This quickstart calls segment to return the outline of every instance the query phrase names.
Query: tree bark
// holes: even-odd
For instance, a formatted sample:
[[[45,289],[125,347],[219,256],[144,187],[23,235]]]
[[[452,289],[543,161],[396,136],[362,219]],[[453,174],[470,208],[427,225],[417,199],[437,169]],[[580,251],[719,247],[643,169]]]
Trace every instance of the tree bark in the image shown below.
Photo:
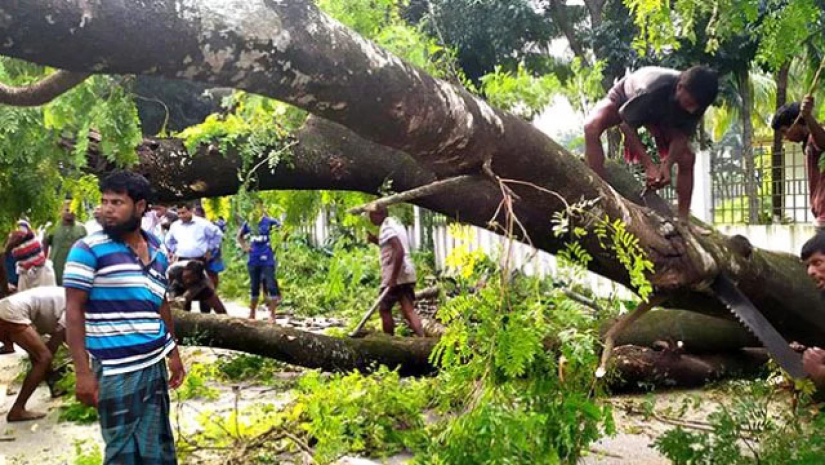
[[[356,190],[377,194],[386,180],[391,179],[395,190],[404,191],[431,183],[436,177],[405,154],[364,140],[338,125],[312,116],[295,135],[296,143],[289,163],[279,164],[274,171],[262,170],[257,181],[257,189],[335,189]],[[141,162],[135,169],[148,177],[158,190],[159,199],[164,201],[234,194],[240,186],[237,173],[242,164],[236,153],[220,154],[204,148],[193,156],[187,154],[180,139],[147,140],[139,151]],[[781,274],[764,273],[748,287],[744,281],[739,284],[758,298],[757,303],[774,302],[778,295],[794,295],[800,301],[805,300],[808,281],[803,268],[795,257],[756,250],[750,253],[746,248],[728,251],[730,260],[744,259],[760,269],[779,270]],[[417,199],[415,203],[430,210],[485,228],[501,200],[498,187],[491,182],[480,179],[459,185],[451,191]],[[805,318],[816,317],[817,313],[800,311],[800,318],[788,313],[777,319],[780,309],[770,304],[768,316],[781,321],[780,329],[790,338],[808,341],[817,339],[817,331]],[[639,183],[620,164],[608,163],[608,174],[611,184],[631,202],[641,203]],[[697,294],[687,292],[673,299],[672,305],[707,314],[731,318],[727,311],[720,309],[713,300]],[[535,218],[535,223],[547,216],[543,209],[528,209],[526,205],[518,206],[520,216]],[[111,168],[92,159],[90,165],[104,171]],[[817,297],[815,290],[811,301],[818,306]],[[791,311],[792,307],[784,306],[782,311]],[[741,336],[727,336],[738,341]],[[661,337],[669,337],[666,331]]]
[[[681,344],[681,348],[686,352],[694,354],[723,353],[735,351],[745,347],[757,347],[762,344],[745,328],[736,322],[678,309],[656,309],[642,316],[634,325],[629,327],[616,337],[616,345],[632,345],[652,348],[658,341],[666,341],[675,346]],[[607,330],[609,326],[607,325],[602,329]]]
[[[568,18],[566,9],[567,7],[565,0],[549,0],[547,4],[548,11],[552,19],[559,27],[563,32],[571,49],[574,53],[581,61],[584,66],[589,66],[590,61],[587,56],[585,49],[581,43],[575,35],[575,31],[571,23]]]
[[[649,389],[653,387],[698,387],[724,378],[753,376],[764,370],[768,358],[766,352],[760,349],[752,349],[721,353],[699,355],[687,354],[668,348],[661,350],[629,345],[614,348],[610,366],[617,376],[609,382],[614,391]]]
[[[603,9],[606,2],[606,0],[585,0],[584,2],[590,13],[591,21],[592,28],[597,28],[601,26]]]
[[[58,96],[75,87],[81,83],[89,77],[89,73],[74,73],[61,70],[53,73],[37,82],[23,87],[13,87],[0,83],[0,104],[16,106],[38,106],[49,102]]]
[[[566,241],[553,235],[550,216],[565,207],[562,199],[600,199],[593,212],[599,217],[622,221],[639,240],[657,271],[649,277],[658,292],[669,293],[674,306],[707,313],[728,314],[709,292],[707,284],[721,271],[728,273],[786,337],[818,344],[825,336],[825,311],[817,293],[795,257],[758,251],[742,255],[734,252],[728,239],[722,236],[696,237],[666,218],[630,203],[556,143],[519,118],[494,109],[462,89],[433,78],[373,45],[320,12],[310,0],[279,2],[264,0],[201,2],[190,0],[159,0],[149,3],[43,0],[13,0],[0,5],[1,54],[79,72],[150,75],[193,80],[243,89],[285,101],[341,124],[368,140],[406,153],[413,158],[399,158],[400,164],[411,161],[421,175],[441,178],[464,174],[478,174],[486,160],[498,176],[531,184],[556,192],[558,197],[521,184],[511,186],[519,197],[515,209],[536,247],[555,253]],[[420,201],[474,224],[486,224],[501,198],[493,181],[480,181],[478,186]],[[341,188],[370,189],[352,182],[359,177],[375,182],[366,154],[348,172],[335,168],[341,164],[307,167],[309,179],[282,179],[285,188],[316,188],[334,178]],[[628,272],[592,235],[580,241],[593,257],[590,269],[618,282],[629,284]],[[580,225],[593,232],[595,223],[581,220]],[[215,166],[197,166],[203,172],[213,173]],[[398,152],[386,160],[395,167]],[[387,166],[378,166],[378,172],[389,172]],[[271,179],[291,173],[285,169]],[[221,177],[234,177],[234,171]]]
[[[772,173],[772,215],[775,222],[780,223],[785,216],[784,209],[784,162],[785,164],[783,137],[779,131],[774,131],[771,157]],[[786,104],[787,98],[787,94],[788,78],[791,62],[787,60],[776,73],[776,110]]]
[[[331,337],[274,325],[270,323],[218,315],[207,315],[177,310],[173,312],[177,338],[192,340],[195,344],[244,352],[267,357],[298,366],[334,372],[360,371],[369,372],[382,365],[398,370],[404,376],[426,375],[436,371],[429,361],[429,355],[437,342],[436,338],[400,338],[378,334],[359,339]],[[751,373],[767,361],[767,356],[745,357],[741,351],[708,355],[688,355],[668,349],[658,350],[636,346],[615,347],[610,369],[617,375],[610,378],[610,385],[621,390],[634,390],[641,387],[660,386],[665,387],[698,386],[717,379]]]
[[[430,374],[434,369],[429,362],[429,355],[438,340],[430,338],[404,338],[376,335],[364,338],[336,338],[279,326],[267,322],[217,315],[208,315],[174,310],[175,333],[178,338],[191,340],[200,345],[246,352],[271,358],[287,363],[308,368],[319,368],[326,371],[344,372],[355,370],[367,372],[382,365],[398,370],[404,376]]]

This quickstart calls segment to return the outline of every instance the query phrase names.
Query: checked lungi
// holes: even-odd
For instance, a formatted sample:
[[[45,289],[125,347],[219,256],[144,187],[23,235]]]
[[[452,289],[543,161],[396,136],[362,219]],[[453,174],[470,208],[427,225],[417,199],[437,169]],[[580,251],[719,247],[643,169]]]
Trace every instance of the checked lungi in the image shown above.
[[[102,368],[98,360],[93,360],[93,368],[99,383],[98,410],[101,432],[106,445],[104,465],[161,465],[176,464],[174,438],[169,418],[170,408],[166,365],[164,360],[137,371],[122,374],[102,376]]]

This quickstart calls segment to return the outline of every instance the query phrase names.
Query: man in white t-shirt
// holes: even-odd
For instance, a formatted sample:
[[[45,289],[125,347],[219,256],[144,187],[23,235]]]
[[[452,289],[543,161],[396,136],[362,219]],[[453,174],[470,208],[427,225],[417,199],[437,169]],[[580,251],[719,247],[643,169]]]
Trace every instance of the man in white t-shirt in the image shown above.
[[[27,411],[24,406],[42,380],[50,373],[54,354],[64,341],[66,324],[65,315],[66,306],[65,289],[57,286],[43,286],[20,292],[0,300],[0,336],[6,336],[13,342],[24,349],[30,356],[32,367],[25,378],[17,398],[7,415],[7,422],[14,422],[34,420],[45,417],[45,413]],[[48,343],[41,341],[41,335],[50,335]]]
[[[380,293],[388,288],[389,290],[379,305],[379,311],[382,321],[383,331],[388,334],[394,334],[394,323],[391,310],[396,302],[400,303],[402,314],[410,327],[419,336],[424,337],[421,321],[414,308],[416,272],[410,253],[409,241],[406,229],[396,218],[389,217],[386,207],[380,206],[372,209],[369,213],[370,220],[374,225],[380,226],[379,237],[368,233],[368,241],[380,246],[380,259],[382,278]]]

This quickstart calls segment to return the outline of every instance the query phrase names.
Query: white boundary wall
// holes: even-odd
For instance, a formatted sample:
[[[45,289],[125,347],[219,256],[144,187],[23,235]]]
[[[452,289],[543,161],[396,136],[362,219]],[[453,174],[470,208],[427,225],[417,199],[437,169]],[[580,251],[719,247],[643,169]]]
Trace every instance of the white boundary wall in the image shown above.
[[[716,227],[722,232],[729,235],[739,234],[747,237],[754,246],[768,250],[798,255],[803,243],[815,234],[815,229],[812,225],[794,224],[790,225],[721,225]],[[557,276],[559,271],[556,257],[543,251],[538,251],[524,244],[516,242],[511,251],[511,266],[531,276]],[[470,226],[474,238],[470,246],[470,250],[481,250],[494,260],[501,260],[505,242],[503,237],[481,228]],[[449,235],[447,225],[435,226],[433,233],[434,255],[436,267],[440,270],[444,270],[446,258],[456,246],[456,239]],[[631,293],[625,288],[595,274],[587,273],[586,280],[596,295],[607,297],[618,294],[623,297],[630,297]],[[307,229],[312,235],[311,239],[314,244],[324,244],[329,236],[329,225],[326,219],[326,215],[322,212],[318,217],[313,227]],[[419,207],[414,207],[414,224],[406,226],[413,250],[418,249],[422,243],[423,229],[421,225]]]

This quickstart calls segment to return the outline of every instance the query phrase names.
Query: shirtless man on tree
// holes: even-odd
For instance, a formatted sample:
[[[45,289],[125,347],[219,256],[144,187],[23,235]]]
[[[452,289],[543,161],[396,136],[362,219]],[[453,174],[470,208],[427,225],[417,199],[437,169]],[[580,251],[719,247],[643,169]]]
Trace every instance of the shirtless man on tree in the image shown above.
[[[693,170],[695,155],[690,145],[690,141],[706,109],[715,101],[718,91],[718,77],[714,71],[704,66],[695,66],[683,72],[662,67],[643,67],[619,80],[610,90],[605,98],[598,103],[585,122],[585,153],[588,164],[600,177],[605,178],[605,158],[600,136],[608,129],[618,125],[625,137],[625,156],[628,162],[640,162],[646,171],[646,188],[658,189],[671,184],[671,172],[673,165],[677,165],[677,181],[676,186],[679,218],[687,224],[690,217],[690,206],[693,187]],[[639,136],[638,131],[639,127],[645,127],[655,140],[661,161],[659,166],[653,162]]]

